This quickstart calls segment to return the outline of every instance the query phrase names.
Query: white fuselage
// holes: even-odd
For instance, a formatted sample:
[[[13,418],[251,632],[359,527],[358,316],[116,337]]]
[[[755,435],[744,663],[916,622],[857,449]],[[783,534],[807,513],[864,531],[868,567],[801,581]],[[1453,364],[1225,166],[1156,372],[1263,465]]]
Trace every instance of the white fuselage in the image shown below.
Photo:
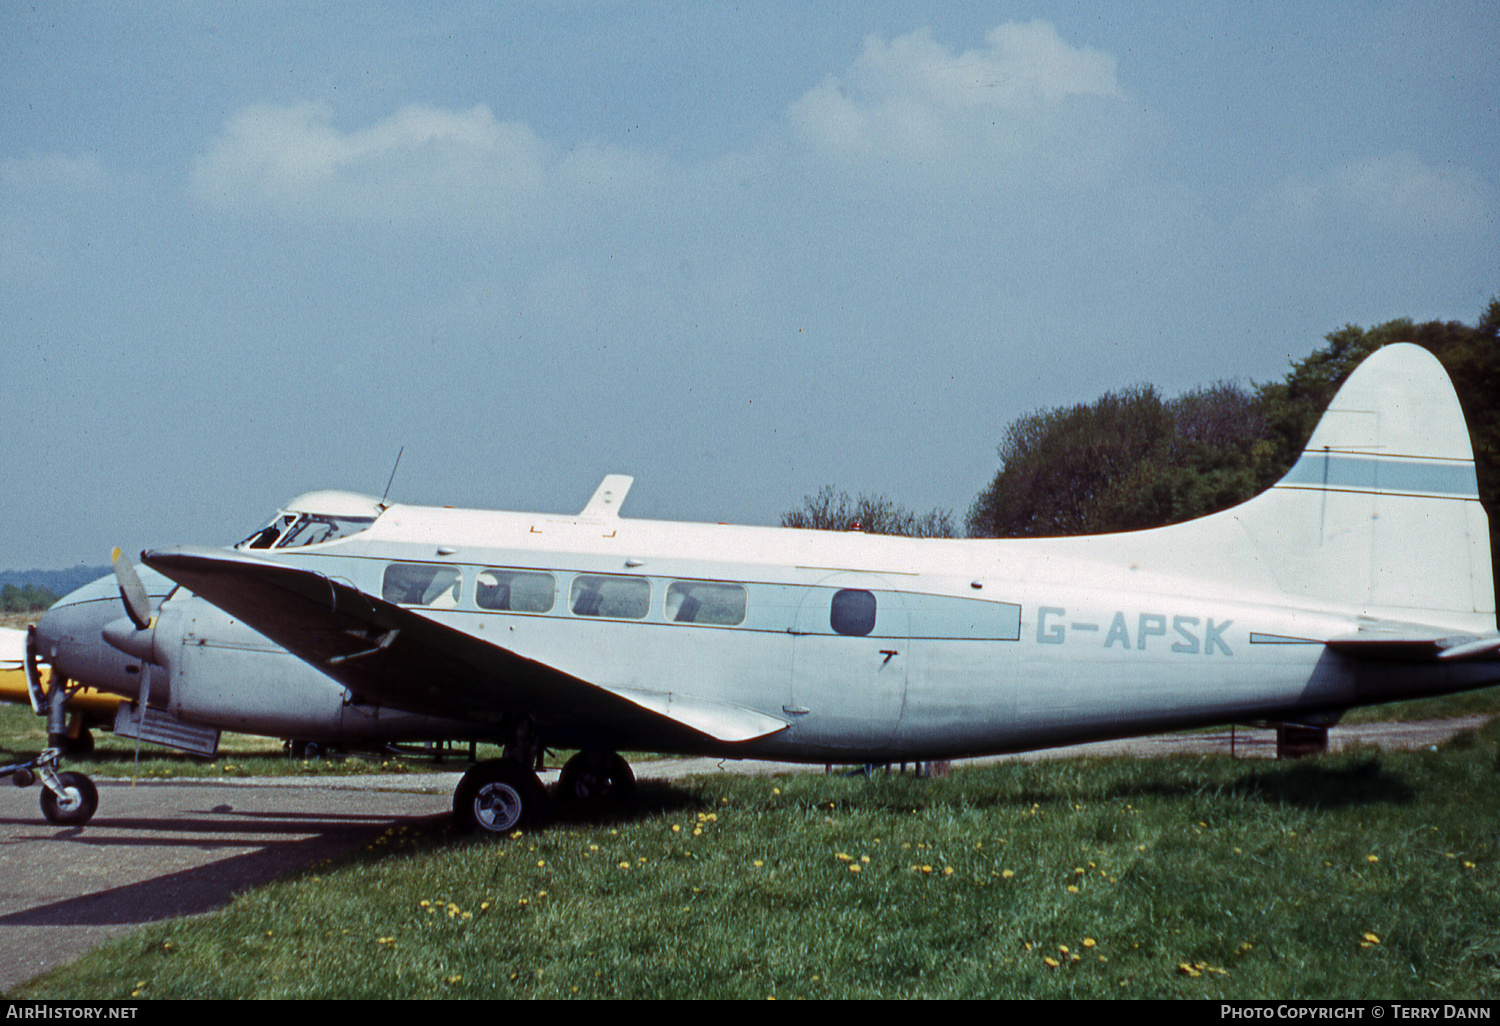
[[[761,738],[731,743],[706,739],[693,750],[792,760],[891,760],[982,754],[1200,724],[1334,713],[1363,701],[1477,686],[1461,666],[1405,673],[1395,688],[1378,673],[1363,680],[1359,662],[1324,650],[1324,640],[1356,629],[1357,612],[1295,609],[1254,566],[1233,567],[1233,544],[1214,554],[1212,518],[1193,524],[1193,553],[1179,552],[1182,528],[1087,538],[998,541],[909,539],[846,533],[395,506],[356,536],[265,555],[401,603],[426,617],[647,705],[694,700],[747,709],[787,724]],[[701,583],[729,589],[737,603],[716,621],[683,621],[671,602]],[[488,609],[480,584],[530,574],[526,608]],[[874,597],[873,621],[834,624],[840,593]],[[386,574],[419,573],[433,573],[432,593],[392,596]],[[580,596],[602,584],[615,596],[590,611]],[[630,736],[609,739],[617,749],[633,748]]]

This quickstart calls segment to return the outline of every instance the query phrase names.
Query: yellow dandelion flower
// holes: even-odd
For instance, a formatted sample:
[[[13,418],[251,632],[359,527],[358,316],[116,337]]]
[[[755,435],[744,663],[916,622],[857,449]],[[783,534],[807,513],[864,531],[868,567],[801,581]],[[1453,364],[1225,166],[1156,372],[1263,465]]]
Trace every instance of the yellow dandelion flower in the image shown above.
[[[1367,856],[1367,862],[1371,863],[1375,863],[1379,861],[1379,856],[1372,854]]]
[[[1043,960],[1046,965],[1053,968],[1057,968],[1060,964],[1058,961],[1050,956],[1044,956]]]
[[[835,857],[841,861],[852,861],[852,857],[846,853],[838,852]]]
[[[1086,948],[1093,948],[1097,942],[1092,937],[1085,937],[1082,942],[1082,946]]]
[[[952,876],[954,872],[954,868],[952,866],[948,866],[944,868],[944,875]]]
[[[627,872],[631,867],[628,861],[622,861],[618,864],[618,868]]]
[[[851,872],[855,873],[859,873],[861,870],[861,866],[858,864],[850,864],[848,867]]]
[[[1009,869],[1004,869],[1001,874],[1001,877],[1005,879],[1009,879],[1013,878],[1014,874],[1013,870]]]
[[[1067,892],[1071,894],[1075,894],[1079,892],[1077,887],[1073,885],[1069,885],[1067,888]]]
[[[754,860],[753,865],[756,868],[760,868],[764,865],[762,860]]]

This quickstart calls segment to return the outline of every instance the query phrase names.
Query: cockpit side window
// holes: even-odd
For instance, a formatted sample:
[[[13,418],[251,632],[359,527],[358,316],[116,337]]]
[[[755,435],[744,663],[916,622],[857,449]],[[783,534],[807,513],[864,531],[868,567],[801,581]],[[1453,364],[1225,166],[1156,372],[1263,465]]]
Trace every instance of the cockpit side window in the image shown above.
[[[309,514],[302,514],[287,532],[277,548],[295,548],[324,543],[360,532],[373,524],[374,518],[339,517]]]
[[[255,549],[268,549],[274,547],[276,543],[289,526],[293,524],[297,518],[296,514],[284,513],[277,515],[270,523],[250,536],[238,543],[235,548],[240,550]]]

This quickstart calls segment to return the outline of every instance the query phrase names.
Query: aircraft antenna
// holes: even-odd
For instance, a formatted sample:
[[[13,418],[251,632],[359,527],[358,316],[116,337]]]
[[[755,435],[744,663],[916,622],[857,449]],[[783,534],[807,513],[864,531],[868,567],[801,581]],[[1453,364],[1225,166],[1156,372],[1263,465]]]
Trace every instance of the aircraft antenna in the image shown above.
[[[404,452],[404,444],[400,449],[387,485],[386,489],[381,498],[381,504],[384,505],[387,497],[402,455]]]

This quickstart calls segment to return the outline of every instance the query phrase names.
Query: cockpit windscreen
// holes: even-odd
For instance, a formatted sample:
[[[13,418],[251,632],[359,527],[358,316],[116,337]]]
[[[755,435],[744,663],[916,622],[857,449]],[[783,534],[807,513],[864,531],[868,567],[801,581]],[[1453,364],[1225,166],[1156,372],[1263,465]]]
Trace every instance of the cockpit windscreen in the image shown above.
[[[288,549],[324,543],[360,532],[374,523],[374,517],[339,517],[326,515],[281,513],[267,525],[236,545],[236,549]]]

